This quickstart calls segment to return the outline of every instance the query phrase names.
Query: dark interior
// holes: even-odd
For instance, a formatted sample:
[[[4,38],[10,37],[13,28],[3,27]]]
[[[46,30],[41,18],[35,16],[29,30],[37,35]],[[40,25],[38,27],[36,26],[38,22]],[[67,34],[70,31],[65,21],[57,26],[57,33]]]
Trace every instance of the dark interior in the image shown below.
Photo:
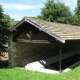
[[[76,55],[74,56],[73,56],[64,60],[62,60],[61,67],[62,69],[60,70],[63,70],[77,62],[80,61],[80,55]],[[52,64],[48,66],[45,67],[49,69],[50,69],[54,70],[52,69],[59,71],[59,62]]]

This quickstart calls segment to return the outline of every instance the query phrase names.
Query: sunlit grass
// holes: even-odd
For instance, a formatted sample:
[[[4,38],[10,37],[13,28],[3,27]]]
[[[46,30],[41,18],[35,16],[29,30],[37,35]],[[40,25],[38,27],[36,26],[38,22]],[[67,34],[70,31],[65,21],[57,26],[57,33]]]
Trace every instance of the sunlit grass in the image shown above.
[[[12,68],[4,69],[0,69],[0,80],[80,80],[80,66],[76,67],[78,68],[73,69],[70,71],[65,73],[57,74],[48,74],[37,72],[29,71],[24,69]]]

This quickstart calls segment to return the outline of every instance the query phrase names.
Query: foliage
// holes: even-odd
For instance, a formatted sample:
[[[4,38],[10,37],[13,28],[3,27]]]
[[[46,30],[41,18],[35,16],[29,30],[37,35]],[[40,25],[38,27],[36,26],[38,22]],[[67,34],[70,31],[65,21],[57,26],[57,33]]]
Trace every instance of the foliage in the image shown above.
[[[7,51],[7,47],[5,47],[5,43],[6,44],[8,40],[8,36],[10,28],[15,25],[18,21],[14,21],[16,20],[10,18],[10,16],[3,13],[3,9],[1,4],[0,7],[0,55],[2,55],[2,53]]]
[[[75,8],[74,15],[72,17],[72,25],[75,25],[80,26],[80,0],[77,0],[77,7]]]
[[[75,15],[71,18],[72,20],[71,24],[74,25],[80,26],[80,16],[76,15]]]
[[[73,15],[72,16],[72,11],[71,13],[70,8],[63,3],[59,1],[57,2],[56,2],[53,0],[47,0],[47,2],[43,5],[45,6],[41,9],[41,13],[37,18],[44,20],[50,21],[53,22],[63,23],[67,24],[80,26],[80,0],[77,0],[77,8],[75,8],[75,11]]]
[[[45,5],[41,10],[41,15],[38,16],[39,19],[41,19],[53,22],[58,22],[65,23],[66,18],[71,16],[72,15],[70,10],[68,6],[65,5],[65,4],[58,1],[59,2],[54,2],[54,0],[47,0],[47,2],[43,5]]]
[[[59,74],[49,74],[37,72],[30,71],[26,70],[23,68],[19,69],[15,68],[7,69],[0,69],[0,80],[80,80],[80,65],[79,67],[75,67],[77,68],[71,70],[71,71],[65,73]]]
[[[8,15],[3,14],[3,9],[1,5],[0,6],[0,54],[5,51],[6,51],[6,50],[3,44],[5,44],[7,42],[8,38],[9,29],[10,25],[9,26],[10,18]]]
[[[10,28],[17,24],[19,22],[13,19],[11,19],[10,22]]]
[[[77,8],[75,9],[75,13],[76,15],[80,15],[80,0],[77,0]]]

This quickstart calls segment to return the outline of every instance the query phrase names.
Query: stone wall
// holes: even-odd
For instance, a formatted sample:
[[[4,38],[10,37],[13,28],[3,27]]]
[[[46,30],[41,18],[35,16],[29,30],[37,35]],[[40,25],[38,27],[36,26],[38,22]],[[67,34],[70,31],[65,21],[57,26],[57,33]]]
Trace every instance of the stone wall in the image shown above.
[[[16,42],[18,43],[14,42],[13,45],[13,53],[12,51],[13,57],[13,65],[16,66],[23,66],[27,64],[28,63],[33,62],[37,60],[48,58],[53,56],[59,53],[58,47],[56,45],[50,44],[34,44],[26,43],[22,43]]]

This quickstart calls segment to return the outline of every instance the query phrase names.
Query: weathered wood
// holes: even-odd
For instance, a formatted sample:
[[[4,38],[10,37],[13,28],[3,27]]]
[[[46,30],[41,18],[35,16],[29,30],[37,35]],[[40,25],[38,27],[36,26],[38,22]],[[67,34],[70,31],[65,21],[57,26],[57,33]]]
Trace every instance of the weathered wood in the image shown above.
[[[30,40],[30,34],[26,33],[26,35]]]
[[[63,43],[65,43],[65,40],[61,37],[50,31],[46,29],[42,26],[35,22],[27,18],[26,17],[25,21],[31,24],[40,30],[41,30],[46,33],[47,33],[51,36]]]
[[[61,56],[62,52],[61,49],[62,45],[63,44],[59,43],[59,70],[60,74],[62,71],[62,67],[61,63],[62,65],[61,58],[62,54]]]
[[[32,40],[33,34],[32,30],[29,31],[30,37],[30,42]]]
[[[22,39],[18,39],[14,41],[19,42],[32,43],[43,43],[50,44],[54,42],[54,40],[48,40],[50,41],[46,40],[30,40],[32,41],[28,40]]]
[[[40,30],[44,31],[43,32],[47,33],[51,36],[60,41],[63,43],[65,43],[65,40],[61,37],[57,35],[54,33],[53,33],[45,28],[43,27],[45,26],[42,26],[35,22],[27,18],[25,18],[20,22],[22,23],[25,22],[27,22],[31,24]],[[17,23],[17,26],[15,28],[19,26],[21,24],[19,23],[18,25]],[[13,27],[11,31],[15,30],[14,29]]]
[[[19,37],[22,33],[24,31],[18,31],[13,37],[14,40],[18,38],[16,37]]]
[[[10,29],[11,32],[16,30],[17,27],[21,25],[21,24],[25,22],[25,18],[24,18],[19,22],[18,22],[15,26]]]
[[[32,30],[29,30],[29,33],[26,33],[26,35],[30,40],[31,41],[33,37],[33,33]]]
[[[61,49],[60,47],[59,54],[59,72],[61,73],[62,72],[61,67]]]

